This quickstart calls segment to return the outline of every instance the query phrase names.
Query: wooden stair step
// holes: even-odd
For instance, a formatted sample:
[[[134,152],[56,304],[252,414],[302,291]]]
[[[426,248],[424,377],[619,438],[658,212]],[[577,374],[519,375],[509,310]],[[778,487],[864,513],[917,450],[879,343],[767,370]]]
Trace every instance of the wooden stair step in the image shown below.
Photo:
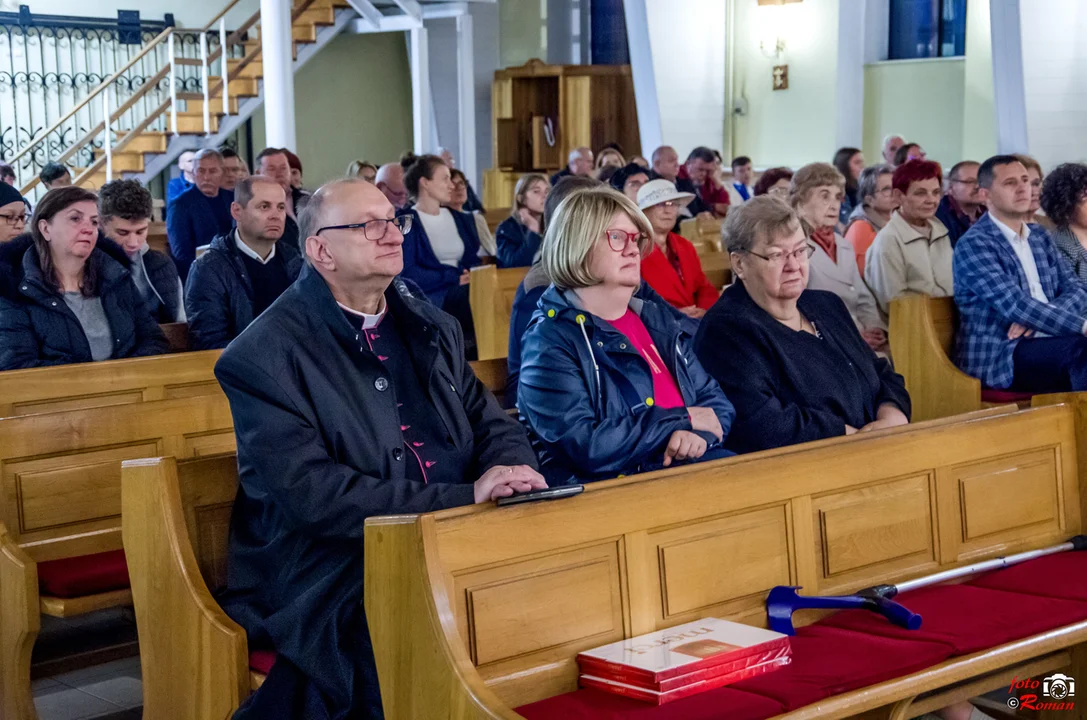
[[[213,96],[209,97],[209,111],[213,114],[224,114],[222,99],[221,94],[217,93]],[[203,100],[202,96],[198,99],[188,100],[186,104],[186,112],[202,114],[203,110]],[[231,114],[237,114],[239,111],[240,99],[235,95],[230,95],[229,102],[229,110]]]
[[[261,78],[263,75],[262,63],[259,57],[247,62],[241,69],[236,77],[243,78]],[[242,59],[228,59],[229,74],[233,75],[235,70],[243,61]]]
[[[160,132],[143,132],[133,138],[125,148],[125,152],[140,153],[163,153],[167,151],[168,143],[168,137],[166,133]],[[122,136],[126,133],[122,132]]]
[[[333,6],[321,7],[317,7],[309,6],[295,21],[295,23],[312,23],[316,25],[334,25],[336,10]]]
[[[177,112],[177,132],[180,134],[201,134],[205,134],[203,113],[187,112]],[[209,125],[208,132],[214,133],[218,131],[219,120],[219,116],[212,113],[209,117]]]
[[[292,25],[292,38],[295,42],[312,43],[316,43],[316,26],[312,23],[305,23],[297,22]]]
[[[125,172],[141,172],[145,169],[143,157],[142,153],[130,151],[127,146],[123,151],[113,153],[112,158],[112,168],[114,173]],[[94,149],[94,156],[96,160],[104,155],[104,149]]]

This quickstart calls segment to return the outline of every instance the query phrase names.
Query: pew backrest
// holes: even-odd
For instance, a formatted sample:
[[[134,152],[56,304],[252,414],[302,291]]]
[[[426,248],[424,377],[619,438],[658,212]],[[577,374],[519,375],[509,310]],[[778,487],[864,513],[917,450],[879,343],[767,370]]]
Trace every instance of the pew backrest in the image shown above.
[[[159,325],[167,340],[169,353],[184,353],[189,351],[190,347],[189,332],[187,323],[183,322],[176,322]]]
[[[15,541],[37,562],[120,549],[120,481],[121,461],[167,454],[182,458],[205,457],[234,451],[235,443],[232,420],[227,399],[221,394],[84,409],[0,419],[0,518]]]
[[[874,433],[828,440],[588,486],[582,495],[566,500],[504,508],[476,506],[423,515],[369,519],[366,528],[366,605],[386,708],[397,708],[394,717],[429,717],[445,705],[480,708],[480,716],[515,717],[507,709],[577,688],[576,652],[710,615],[761,626],[767,591],[777,585],[801,585],[809,595],[845,593],[882,582],[906,579],[994,556],[1060,542],[1081,530],[1075,415],[1069,406],[1014,411],[1004,408]],[[417,677],[426,677],[434,692],[419,690]],[[799,615],[798,625],[816,618]]]
[[[0,372],[0,417],[7,417],[207,395],[221,392],[212,370],[221,351],[200,352],[8,371]]]
[[[481,265],[472,269],[469,296],[476,337],[478,359],[485,360],[507,357],[508,351],[510,316],[517,289],[527,273],[529,268],[508,268],[500,269],[493,265]]]
[[[706,253],[711,251],[718,252],[722,250],[721,230],[722,226],[722,220],[715,218],[700,218],[684,219],[680,225],[680,235],[689,240],[700,254]]]
[[[956,331],[958,326],[957,308],[952,297],[934,298],[922,295],[908,295],[891,300],[889,338],[896,371],[903,376],[912,401],[912,416],[916,421],[961,414],[981,407],[981,382],[962,372],[952,361]]]
[[[700,255],[700,260],[704,274],[710,283],[719,290],[731,283],[731,265],[729,253],[712,250]]]

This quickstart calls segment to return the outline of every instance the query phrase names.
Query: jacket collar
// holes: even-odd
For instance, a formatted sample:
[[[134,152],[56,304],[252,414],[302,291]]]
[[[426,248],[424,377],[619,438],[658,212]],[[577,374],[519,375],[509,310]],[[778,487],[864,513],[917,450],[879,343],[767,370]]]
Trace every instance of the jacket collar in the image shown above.
[[[897,209],[892,214],[889,224],[904,245],[923,239],[931,244],[949,235],[948,231],[941,221],[934,217],[927,220],[931,236],[927,237],[903,218]]]
[[[586,331],[593,330],[618,336],[621,334],[610,324],[585,311],[575,292],[568,290],[560,290],[552,284],[543,294],[538,303],[537,316],[541,321],[546,318],[576,324],[579,316],[584,316]],[[629,309],[639,316],[651,335],[670,336],[689,333],[671,314],[667,308],[660,307],[655,303],[645,301],[641,295],[646,286],[644,282],[634,293],[628,305]]]
[[[22,267],[23,275],[19,289],[25,296],[40,300],[45,297],[54,297],[60,294],[46,280],[41,268],[37,249],[32,245],[22,256]],[[122,281],[127,281],[130,275],[128,270],[100,249],[94,248],[86,263],[93,265],[97,273],[99,297],[106,294],[113,286]]]

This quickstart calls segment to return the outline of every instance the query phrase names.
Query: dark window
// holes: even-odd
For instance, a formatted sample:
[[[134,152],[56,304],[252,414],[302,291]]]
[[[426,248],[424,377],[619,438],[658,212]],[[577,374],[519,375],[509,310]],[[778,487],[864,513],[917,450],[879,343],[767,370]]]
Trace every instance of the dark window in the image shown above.
[[[965,54],[966,14],[967,0],[890,0],[890,15],[889,60],[961,56]]]

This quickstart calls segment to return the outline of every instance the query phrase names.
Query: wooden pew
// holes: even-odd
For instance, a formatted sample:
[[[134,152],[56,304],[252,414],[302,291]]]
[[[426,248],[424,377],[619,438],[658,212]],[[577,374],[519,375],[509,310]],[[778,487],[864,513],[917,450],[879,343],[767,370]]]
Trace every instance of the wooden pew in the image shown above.
[[[476,336],[478,359],[483,360],[507,358],[508,350],[510,317],[513,301],[518,287],[528,272],[528,268],[514,268],[500,269],[493,265],[481,265],[471,270],[470,301]]]
[[[801,585],[807,594],[840,594],[882,582],[906,579],[1000,555],[1059,543],[1083,528],[1073,408],[1062,406],[1013,412],[1002,408],[849,438],[839,438],[646,475],[592,484],[576,499],[506,508],[475,506],[429,514],[368,519],[366,527],[366,606],[387,718],[516,718],[515,707],[577,689],[576,652],[710,615],[763,626],[766,591],[777,585]],[[1087,639],[1087,621],[957,659],[797,710],[790,718],[909,717],[909,706],[934,707],[1004,686],[1016,672],[1024,678],[1040,657],[1053,668],[1081,652]],[[798,615],[798,626],[818,616]]]
[[[726,252],[711,250],[699,256],[703,271],[710,283],[719,290],[730,284],[732,279],[730,255]]]
[[[38,563],[121,550],[120,487],[121,460],[168,454],[184,458],[204,457],[234,450],[233,425],[226,397],[220,394],[70,410],[0,419],[0,717],[13,720],[35,719],[29,682],[31,651],[40,627],[40,614],[70,617],[106,608],[131,604],[131,591],[122,589],[75,597],[44,596],[39,593]]]
[[[503,208],[493,208],[485,210],[485,217],[489,229],[492,235],[495,235],[498,226],[510,216],[510,207]]]
[[[711,251],[721,252],[722,248],[721,231],[723,220],[715,218],[690,218],[680,222],[680,235],[689,240],[700,254]]]
[[[260,674],[249,670],[246,634],[221,610],[212,593],[224,586],[230,511],[237,487],[237,466],[233,455],[177,462],[173,457],[124,461],[122,471],[122,530],[130,571],[141,651],[145,716],[173,720],[209,720],[227,717],[264,679]],[[984,410],[966,418],[946,419],[927,424],[930,429],[995,417],[1015,411],[1014,406]],[[402,607],[406,618],[424,610],[419,604]],[[422,712],[409,717],[446,717]],[[198,707],[192,707],[192,698],[202,699]],[[846,441],[840,438],[820,445]]]
[[[188,397],[221,393],[213,374],[213,368],[220,351],[199,352],[7,371],[0,372],[0,417],[6,417]]]

